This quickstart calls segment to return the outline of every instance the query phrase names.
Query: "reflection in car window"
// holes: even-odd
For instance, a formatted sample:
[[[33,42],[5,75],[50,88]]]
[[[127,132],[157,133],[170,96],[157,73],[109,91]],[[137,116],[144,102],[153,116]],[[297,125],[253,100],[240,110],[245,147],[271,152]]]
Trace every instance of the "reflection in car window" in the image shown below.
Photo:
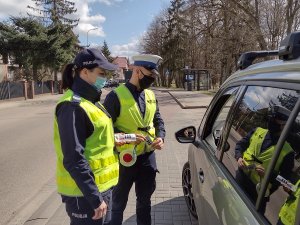
[[[266,87],[249,86],[246,91],[244,96],[233,117],[233,121],[227,141],[230,146],[229,151],[225,152],[222,161],[250,200],[255,204],[260,189],[260,185],[273,154],[275,147],[288,118],[295,105],[299,95],[296,91],[276,88]],[[259,211],[262,214],[273,224],[277,223],[280,208],[286,196],[276,178],[278,175],[290,181],[294,165],[294,158],[297,147],[294,140],[288,138],[285,142],[282,149],[278,160],[273,171]]]
[[[299,144],[300,140],[300,115],[299,113],[296,119],[293,124],[292,128],[289,132],[287,140],[291,145],[294,151],[294,158],[293,167],[291,172],[288,176],[284,177],[284,175],[277,177],[277,181],[279,181],[280,185],[278,189],[275,194],[280,197],[278,203],[280,208],[278,216],[278,225],[285,224],[295,224],[295,220],[296,212],[300,210],[299,206],[300,188],[300,148]],[[273,209],[268,205],[271,209]]]

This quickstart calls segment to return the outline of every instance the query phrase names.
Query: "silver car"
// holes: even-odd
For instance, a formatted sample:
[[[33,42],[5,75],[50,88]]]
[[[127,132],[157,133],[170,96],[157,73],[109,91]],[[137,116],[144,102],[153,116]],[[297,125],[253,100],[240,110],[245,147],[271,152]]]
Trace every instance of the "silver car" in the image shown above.
[[[241,56],[238,64],[239,70],[227,79],[213,99],[206,112],[198,129],[192,126],[181,129],[175,135],[177,140],[181,143],[190,143],[188,150],[188,160],[182,169],[182,186],[187,205],[192,215],[198,219],[200,225],[213,225],[224,224],[231,225],[238,224],[242,225],[265,224],[300,224],[300,206],[299,202],[300,188],[300,110],[300,32],[294,32],[284,39],[278,51],[249,52]],[[266,61],[251,65],[256,57],[264,57],[270,55],[278,55],[279,59]]]

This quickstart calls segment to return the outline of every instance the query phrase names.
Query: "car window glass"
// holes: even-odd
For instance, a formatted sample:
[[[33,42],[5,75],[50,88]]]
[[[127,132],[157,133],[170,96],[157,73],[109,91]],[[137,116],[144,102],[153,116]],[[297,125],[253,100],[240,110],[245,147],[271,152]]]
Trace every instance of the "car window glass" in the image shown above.
[[[283,161],[281,165],[279,169],[280,173],[275,173],[273,181],[272,178],[269,183],[272,187],[270,194],[270,203],[266,207],[266,211],[269,213],[265,215],[268,219],[274,223],[278,222],[278,224],[296,224],[295,221],[296,212],[300,212],[299,204],[300,188],[300,123],[300,115],[299,113],[293,124],[291,129],[288,134],[285,144],[281,151],[281,154],[286,154],[283,160],[279,158],[278,162]],[[298,203],[298,209],[296,208]]]
[[[207,134],[205,139],[210,146],[212,146],[212,148],[216,150],[217,149],[217,145],[220,140],[225,122],[230,110],[233,103],[238,90],[238,88],[231,88],[231,89],[227,91],[220,97],[218,101],[215,105],[216,106],[213,110],[214,114],[213,112],[211,116],[208,121],[212,121],[208,124],[207,132],[205,133]]]
[[[222,161],[225,166],[237,182],[250,201],[255,204],[262,179],[275,149],[276,144],[283,128],[289,116],[295,105],[299,95],[296,91],[269,87],[249,86],[246,91],[238,107],[233,116],[232,126],[230,127],[228,137],[226,141],[229,145],[229,150],[224,153]],[[294,163],[294,153],[293,144],[285,144],[272,174],[271,180],[262,202],[259,212],[264,215],[272,224],[276,224],[278,219],[278,215],[282,201],[286,198],[283,193],[278,194],[274,193],[278,190],[279,186],[275,179],[278,174],[282,174],[285,178],[288,173],[290,174]]]

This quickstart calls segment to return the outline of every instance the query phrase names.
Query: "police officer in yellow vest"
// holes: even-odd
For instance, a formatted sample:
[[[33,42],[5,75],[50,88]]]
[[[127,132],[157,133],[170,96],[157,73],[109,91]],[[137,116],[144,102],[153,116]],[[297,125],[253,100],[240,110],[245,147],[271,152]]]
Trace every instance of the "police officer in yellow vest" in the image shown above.
[[[299,225],[299,223],[296,224],[295,218],[296,220],[296,212],[300,210],[299,205],[300,198],[299,200],[300,194],[300,180],[298,180],[294,186],[295,186],[295,191],[293,191],[284,187],[284,190],[288,192],[289,195],[286,201],[282,207],[281,208],[279,215],[279,219],[277,225]]]
[[[114,188],[113,195],[113,201],[111,225],[118,225],[122,224],[123,214],[127,203],[129,191],[135,182],[136,200],[137,225],[146,225],[151,224],[151,196],[155,189],[155,179],[157,170],[154,149],[160,150],[163,146],[165,134],[164,123],[159,112],[156,98],[154,92],[148,89],[154,81],[158,74],[157,69],[161,57],[156,55],[140,55],[132,57],[134,61],[132,75],[129,81],[125,85],[121,85],[113,91],[107,95],[104,105],[112,117],[114,123],[115,131],[122,132],[129,134],[133,133],[143,136],[145,140],[138,145],[126,144],[121,147],[117,147],[120,161],[120,175],[118,185]]]
[[[289,110],[279,105],[275,105],[270,108],[268,112],[268,129],[257,127],[251,131],[236,144],[235,151],[235,157],[238,163],[238,169],[236,173],[236,181],[242,186],[253,202],[255,202],[257,198],[260,185],[262,179],[271,159],[282,130],[289,116],[290,112]],[[271,179],[271,183],[268,188],[260,209],[261,214],[265,212],[266,204],[269,200],[269,195],[275,191],[280,185],[275,179],[278,174],[288,179],[294,166],[294,153],[292,148],[288,142],[285,142],[282,149],[274,169]]]
[[[55,113],[54,130],[54,141],[57,158],[57,168],[56,177],[58,192],[66,206],[66,210],[72,225],[100,225],[109,223],[111,216],[111,202],[112,188],[117,184],[118,180],[119,167],[117,156],[113,151],[114,145],[113,126],[111,118],[99,101],[100,97],[101,89],[104,85],[106,80],[106,71],[112,71],[117,69],[116,65],[109,63],[100,50],[92,49],[85,49],[78,53],[73,63],[67,65],[63,73],[63,87],[66,91],[57,104]]]

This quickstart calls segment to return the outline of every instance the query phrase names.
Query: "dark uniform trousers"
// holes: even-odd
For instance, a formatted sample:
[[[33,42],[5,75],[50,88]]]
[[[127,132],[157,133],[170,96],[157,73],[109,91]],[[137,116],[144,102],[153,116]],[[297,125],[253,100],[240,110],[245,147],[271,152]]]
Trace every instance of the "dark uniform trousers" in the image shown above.
[[[147,154],[140,156],[138,156],[137,161],[133,166],[129,167],[125,167],[120,164],[119,177],[119,181],[117,185],[113,191],[113,196],[112,217],[110,225],[121,225],[123,220],[123,213],[126,207],[130,190],[135,181],[136,203],[136,209],[137,225],[151,225],[151,196],[155,190],[156,186],[155,178],[157,170],[156,167],[156,163],[153,163],[153,159],[149,159]]]
[[[98,220],[93,220],[92,218],[94,215],[94,210],[90,205],[87,200],[83,197],[63,197],[63,201],[65,204],[67,213],[70,218],[70,225],[102,225],[109,224],[109,223],[111,219],[112,199],[112,189],[109,190],[102,193],[103,199],[106,202],[108,209],[105,217]]]

